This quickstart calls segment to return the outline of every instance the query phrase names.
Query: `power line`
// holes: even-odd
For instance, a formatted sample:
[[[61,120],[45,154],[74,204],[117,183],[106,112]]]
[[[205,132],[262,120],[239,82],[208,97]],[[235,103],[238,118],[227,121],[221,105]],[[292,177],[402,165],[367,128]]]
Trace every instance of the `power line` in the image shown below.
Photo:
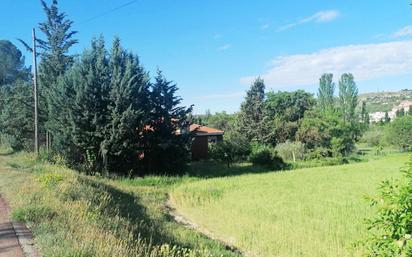
[[[83,21],[78,24],[84,24],[92,21],[99,18],[107,15],[111,13],[119,10],[133,4],[139,0],[133,0],[114,8],[110,10],[103,13],[97,15]]]

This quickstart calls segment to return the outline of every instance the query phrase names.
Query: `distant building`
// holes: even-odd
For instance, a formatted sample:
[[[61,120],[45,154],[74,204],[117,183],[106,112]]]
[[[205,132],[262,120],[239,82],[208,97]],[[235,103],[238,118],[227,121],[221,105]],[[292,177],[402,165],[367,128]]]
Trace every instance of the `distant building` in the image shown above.
[[[398,106],[392,107],[394,108],[390,111],[388,111],[388,115],[392,122],[396,117],[396,112],[402,108],[406,111],[404,112],[408,112],[412,105],[412,101],[402,101]],[[376,112],[370,114],[370,121],[375,123],[379,122],[385,118],[385,112]]]
[[[192,159],[195,160],[204,159],[208,158],[208,143],[216,143],[223,140],[224,131],[204,126],[197,124],[191,124],[189,131],[194,135],[193,138],[191,151],[192,153]]]

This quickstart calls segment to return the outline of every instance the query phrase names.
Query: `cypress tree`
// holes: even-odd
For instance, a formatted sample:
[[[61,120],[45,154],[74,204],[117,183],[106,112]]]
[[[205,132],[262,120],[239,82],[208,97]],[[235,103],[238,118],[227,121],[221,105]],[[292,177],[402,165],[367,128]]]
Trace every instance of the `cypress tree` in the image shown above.
[[[237,127],[240,134],[245,136],[249,140],[256,140],[261,143],[264,143],[265,140],[263,139],[265,136],[262,130],[265,127],[263,123],[264,121],[264,109],[265,87],[264,81],[260,77],[256,79],[247,92],[245,99],[241,105],[240,114],[239,112],[237,123]]]
[[[188,117],[192,110],[192,105],[188,108],[181,106],[182,98],[176,95],[178,89],[177,85],[168,80],[162,75],[161,71],[158,71],[155,81],[152,85],[150,94],[151,108],[149,125],[145,135],[146,148],[144,161],[147,169],[153,172],[165,174],[168,173],[180,173],[184,171],[184,165],[190,160],[190,142],[191,136],[188,130],[190,123]]]
[[[52,0],[52,4],[48,5],[45,0],[41,0],[41,4],[46,17],[44,22],[39,23],[39,30],[44,34],[44,39],[37,39],[38,46],[41,50],[40,53],[41,59],[39,65],[39,102],[41,130],[45,133],[51,131],[53,141],[61,141],[56,136],[55,131],[60,129],[59,127],[61,115],[59,101],[54,99],[61,97],[62,89],[59,89],[59,78],[74,64],[74,57],[69,54],[70,48],[79,42],[74,37],[78,32],[72,30],[73,21],[67,18],[67,14],[59,10],[57,0]],[[28,45],[23,42],[26,46]]]
[[[109,66],[110,76],[110,94],[108,106],[109,116],[109,121],[105,129],[105,139],[102,144],[101,151],[106,171],[121,171],[130,173],[137,169],[138,165],[138,153],[142,139],[140,133],[146,124],[148,119],[147,115],[149,108],[149,82],[148,75],[140,65],[138,57],[124,50],[120,45],[120,41],[117,37],[114,41],[110,56]]]
[[[69,87],[73,87],[75,92],[73,103],[69,110],[69,121],[71,125],[72,140],[78,151],[79,161],[87,171],[102,171],[104,168],[101,155],[101,145],[105,138],[104,132],[109,119],[108,103],[110,95],[110,90],[108,62],[104,42],[102,38],[92,41],[92,45],[91,50],[85,52],[82,57],[80,63],[76,65],[68,78]]]

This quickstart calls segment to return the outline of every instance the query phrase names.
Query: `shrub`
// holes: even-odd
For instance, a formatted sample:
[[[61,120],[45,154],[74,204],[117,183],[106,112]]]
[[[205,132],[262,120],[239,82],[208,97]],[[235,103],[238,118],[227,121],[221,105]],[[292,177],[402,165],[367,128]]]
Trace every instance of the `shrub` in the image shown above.
[[[302,160],[304,159],[305,151],[305,147],[303,143],[299,142],[293,142],[287,141],[284,143],[278,144],[275,149],[278,155],[285,161],[292,161],[294,162],[298,160]]]
[[[256,165],[266,166],[272,168],[276,170],[282,169],[286,166],[282,158],[278,156],[277,155],[274,149],[270,147],[262,145],[256,145],[252,147],[252,151],[249,157],[249,161]]]
[[[362,139],[361,137],[361,142],[365,143],[369,146],[371,147],[375,147],[384,145],[384,130],[382,126],[374,126],[369,130],[364,133]]]
[[[406,181],[402,183],[396,182],[384,181],[379,188],[379,193],[377,197],[371,200],[371,204],[377,207],[377,212],[376,216],[368,221],[369,237],[364,241],[360,243],[365,249],[367,257],[395,257],[412,256],[412,207],[411,203],[412,199],[412,157],[407,169],[403,170]]]
[[[251,146],[249,142],[240,136],[236,136],[233,134],[228,137],[225,137],[225,140],[215,143],[209,144],[209,156],[211,159],[223,161],[229,164],[238,161],[245,160],[251,151]]]

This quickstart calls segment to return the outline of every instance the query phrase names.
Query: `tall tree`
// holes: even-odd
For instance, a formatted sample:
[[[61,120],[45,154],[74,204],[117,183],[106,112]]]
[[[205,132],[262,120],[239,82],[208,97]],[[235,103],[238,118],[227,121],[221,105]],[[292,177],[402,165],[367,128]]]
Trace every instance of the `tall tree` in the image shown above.
[[[93,40],[91,50],[86,51],[83,55],[80,63],[76,65],[67,80],[68,86],[74,88],[75,95],[73,100],[72,105],[69,109],[69,122],[71,125],[71,136],[73,143],[77,149],[79,158],[77,161],[85,167],[87,171],[101,171],[105,168],[103,162],[101,151],[102,142],[105,140],[105,132],[106,126],[109,122],[109,114],[108,103],[110,95],[110,76],[108,66],[108,60],[103,39],[101,38],[97,40]]]
[[[74,64],[74,57],[69,54],[70,48],[79,42],[74,37],[78,32],[72,30],[73,21],[67,18],[67,14],[59,10],[58,1],[53,0],[49,6],[45,0],[41,0],[41,4],[46,15],[46,21],[39,23],[39,28],[44,37],[43,39],[37,38],[37,46],[41,49],[40,54],[41,58],[39,66],[39,76],[40,114],[41,130],[54,131],[59,128],[56,128],[60,114],[58,104],[55,99],[58,98],[62,91],[58,87],[59,78],[64,75],[67,70]],[[28,48],[27,44],[23,42]]]
[[[358,101],[358,91],[353,75],[349,73],[346,73],[341,76],[339,83],[339,106],[340,112],[343,118],[344,122],[354,123],[357,121],[356,114],[356,109]]]
[[[287,140],[294,141],[296,133],[299,127],[299,121],[305,116],[305,112],[313,108],[316,102],[313,95],[302,90],[298,90],[293,92],[269,92],[266,94],[264,115],[265,117],[265,121],[270,120],[272,124],[269,129],[269,135],[273,135],[273,137],[269,143],[274,144],[286,142]]]
[[[148,169],[163,174],[181,172],[185,171],[183,166],[187,163],[190,158],[190,141],[191,136],[188,130],[190,123],[188,116],[192,112],[192,107],[187,108],[181,105],[182,98],[176,95],[178,89],[176,85],[166,79],[160,71],[158,71],[155,81],[152,85],[150,97],[152,109],[151,109],[149,125],[145,136],[146,140],[145,155],[144,161]]]
[[[117,37],[113,43],[109,61],[110,85],[110,96],[108,105],[109,111],[109,122],[105,130],[105,140],[102,142],[101,151],[106,171],[120,170],[130,172],[137,169],[138,163],[137,155],[141,145],[142,139],[138,132],[142,130],[148,121],[148,112],[150,107],[149,96],[149,80],[148,75],[140,65],[138,57],[128,52],[121,47],[120,41]]]
[[[245,136],[249,140],[256,140],[259,142],[264,143],[266,134],[262,133],[264,114],[265,85],[263,80],[259,76],[253,83],[248,91],[246,96],[241,106],[240,112],[238,116],[237,124],[237,128],[241,134]]]
[[[19,79],[28,80],[30,75],[29,69],[26,68],[24,64],[25,60],[20,51],[16,46],[9,41],[5,40],[0,40],[0,86],[2,85],[11,84],[15,81]]]
[[[333,81],[333,74],[328,73],[324,74],[323,74],[319,80],[318,98],[318,102],[320,109],[324,112],[329,112],[334,110],[334,98],[335,84]]]
[[[369,116],[369,114],[367,110],[366,103],[365,101],[362,101],[361,112],[361,122],[366,126],[368,126],[370,121]]]

